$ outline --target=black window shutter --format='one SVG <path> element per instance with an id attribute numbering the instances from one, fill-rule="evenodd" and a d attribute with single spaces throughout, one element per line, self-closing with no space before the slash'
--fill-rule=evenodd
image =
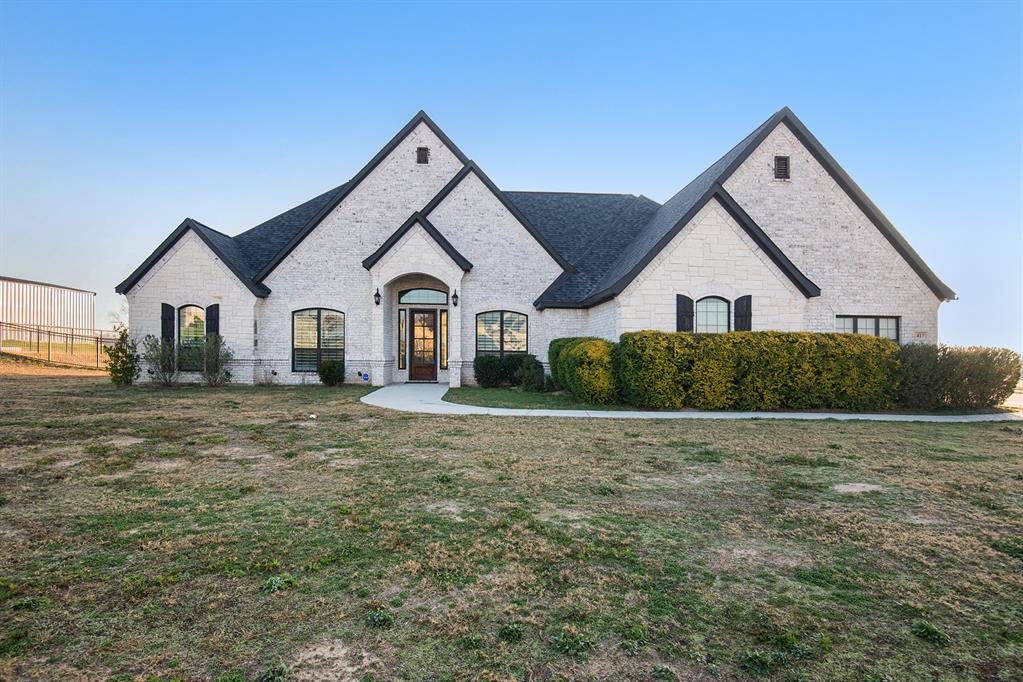
<path id="1" fill-rule="evenodd" d="M 175 310 L 173 306 L 163 302 L 161 309 L 161 337 L 163 341 L 173 343 L 174 342 Z"/>
<path id="2" fill-rule="evenodd" d="M 735 300 L 735 320 L 734 327 L 735 331 L 750 331 L 752 328 L 752 318 L 751 295 L 745 295 Z"/>
<path id="3" fill-rule="evenodd" d="M 206 307 L 206 317 L 205 326 L 207 336 L 220 334 L 219 327 L 219 304 L 214 304 Z"/>
<path id="4" fill-rule="evenodd" d="M 686 332 L 692 332 L 694 328 L 694 304 L 692 298 L 682 295 L 676 295 L 676 306 L 677 322 L 676 327 L 677 331 Z"/>

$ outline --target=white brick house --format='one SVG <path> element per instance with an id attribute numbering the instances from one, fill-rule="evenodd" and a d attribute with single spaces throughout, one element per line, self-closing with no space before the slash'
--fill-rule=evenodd
<path id="1" fill-rule="evenodd" d="M 547 343 L 557 337 L 587 335 L 616 339 L 623 332 L 644 329 L 714 332 L 743 329 L 841 331 L 887 335 L 901 342 L 937 342 L 937 306 L 955 297 L 800 121 L 783 108 L 663 205 L 639 195 L 503 192 L 421 111 L 350 181 L 233 238 L 188 218 L 116 289 L 128 297 L 132 336 L 154 335 L 186 345 L 216 330 L 235 351 L 239 381 L 318 382 L 315 368 L 319 360 L 344 357 L 348 380 L 382 384 L 408 381 L 473 382 L 472 361 L 478 352 L 530 352 L 546 363 Z"/>

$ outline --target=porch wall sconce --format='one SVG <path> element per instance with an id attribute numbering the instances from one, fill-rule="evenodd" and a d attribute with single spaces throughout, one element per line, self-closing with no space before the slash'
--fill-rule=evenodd
<path id="1" fill-rule="evenodd" d="M 375 293 L 374 292 L 373 298 L 375 305 L 380 305 L 381 297 L 381 295 L 378 287 Z"/>
<path id="2" fill-rule="evenodd" d="M 454 307 L 458 306 L 459 297 L 457 291 L 458 290 L 455 290 L 452 296 L 452 303 Z"/>

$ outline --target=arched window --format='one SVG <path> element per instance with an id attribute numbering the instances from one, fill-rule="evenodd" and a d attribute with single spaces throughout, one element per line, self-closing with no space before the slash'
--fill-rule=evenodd
<path id="1" fill-rule="evenodd" d="M 404 290 L 399 293 L 399 305 L 446 305 L 448 302 L 448 297 L 446 292 L 425 288 Z"/>
<path id="2" fill-rule="evenodd" d="M 202 371 L 204 362 L 203 353 L 203 348 L 206 332 L 206 310 L 198 305 L 185 305 L 178 308 L 178 371 Z"/>
<path id="3" fill-rule="evenodd" d="M 523 314 L 511 311 L 490 311 L 481 313 L 476 316 L 476 355 L 491 354 L 502 355 L 512 353 L 526 353 L 528 348 L 528 317 Z"/>
<path id="4" fill-rule="evenodd" d="M 292 371 L 299 372 L 315 372 L 323 360 L 344 360 L 345 322 L 344 313 L 330 309 L 312 308 L 293 312 Z"/>
<path id="5" fill-rule="evenodd" d="M 723 333 L 730 331 L 730 307 L 727 300 L 717 297 L 706 297 L 696 302 L 695 311 L 695 331 L 699 333 Z"/>

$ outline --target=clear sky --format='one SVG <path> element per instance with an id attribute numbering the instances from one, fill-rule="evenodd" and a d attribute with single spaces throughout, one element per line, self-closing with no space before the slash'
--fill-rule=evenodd
<path id="1" fill-rule="evenodd" d="M 961 299 L 941 306 L 940 337 L 946 343 L 1023 347 L 1023 20 L 1020 3 L 689 4 L 533 3 L 527 4 L 143 3 L 20 3 L 0 2 L 0 273 L 96 290 L 100 321 L 121 305 L 113 289 L 186 215 L 233 235 L 348 179 L 419 109 L 424 109 L 503 189 L 631 192 L 664 201 L 784 104 L 793 109 Z"/>

